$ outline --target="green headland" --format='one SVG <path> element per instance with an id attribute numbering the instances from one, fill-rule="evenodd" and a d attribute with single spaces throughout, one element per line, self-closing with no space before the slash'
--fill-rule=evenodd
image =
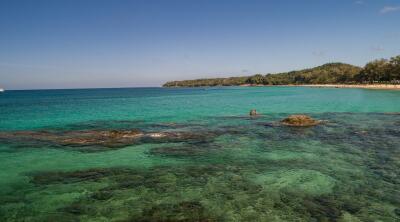
<path id="1" fill-rule="evenodd" d="M 223 78 L 210 78 L 190 80 L 176 81 L 167 82 L 162 86 L 167 87 L 193 87 L 216 86 L 249 86 L 272 85 L 297 85 L 320 84 L 400 84 L 400 56 L 397 56 L 390 59 L 385 59 L 375 60 L 366 64 L 364 67 L 360 67 L 343 63 L 328 63 L 317 67 L 294 71 L 272 74 L 257 74 L 250 76 L 233 77 Z"/>

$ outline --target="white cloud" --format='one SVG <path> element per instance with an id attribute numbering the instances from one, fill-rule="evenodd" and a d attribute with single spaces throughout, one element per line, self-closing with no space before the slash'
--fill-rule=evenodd
<path id="1" fill-rule="evenodd" d="M 384 14 L 397 11 L 400 11 L 400 6 L 384 6 L 380 11 L 381 14 Z"/>

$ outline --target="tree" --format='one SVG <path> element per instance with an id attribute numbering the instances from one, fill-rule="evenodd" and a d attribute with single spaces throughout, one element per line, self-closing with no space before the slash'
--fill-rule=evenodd
<path id="1" fill-rule="evenodd" d="M 253 76 L 252 76 L 248 79 L 248 83 L 251 84 L 263 84 L 263 76 L 261 74 L 257 74 Z"/>
<path id="2" fill-rule="evenodd" d="M 391 80 L 394 81 L 400 81 L 400 56 L 396 56 L 391 58 L 389 63 L 390 63 L 389 71 L 391 76 Z"/>
<path id="3" fill-rule="evenodd" d="M 390 78 L 388 70 L 389 66 L 388 65 L 388 61 L 384 59 L 379 59 L 381 60 L 377 60 L 367 63 L 364 68 L 360 73 L 359 77 L 358 78 L 362 81 L 366 81 L 372 83 L 378 81 L 386 81 L 391 80 L 388 78 Z"/>
<path id="4" fill-rule="evenodd" d="M 400 55 L 387 60 L 383 59 L 373 61 L 366 64 L 364 68 L 342 63 L 328 63 L 317 67 L 306 69 L 275 74 L 268 74 L 264 76 L 260 74 L 249 76 L 222 78 L 205 79 L 189 80 L 168 82 L 163 86 L 170 87 L 187 87 L 210 86 L 218 86 L 223 85 L 227 86 L 232 85 L 252 84 L 275 85 L 298 84 L 336 84 L 341 83 L 345 84 L 354 83 L 363 83 L 367 82 L 371 83 L 376 82 L 389 82 L 400 83 Z"/>

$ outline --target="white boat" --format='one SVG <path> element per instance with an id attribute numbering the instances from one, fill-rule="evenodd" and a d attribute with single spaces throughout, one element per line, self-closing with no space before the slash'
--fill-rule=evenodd
<path id="1" fill-rule="evenodd" d="M 2 88 L 0 88 L 0 93 L 6 91 Z"/>

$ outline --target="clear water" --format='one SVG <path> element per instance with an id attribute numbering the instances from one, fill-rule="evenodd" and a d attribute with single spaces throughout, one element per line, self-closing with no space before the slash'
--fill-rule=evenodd
<path id="1" fill-rule="evenodd" d="M 400 91 L 378 90 L 287 87 L 227 88 L 170 89 L 156 88 L 71 90 L 8 91 L 0 95 L 0 221 L 400 221 Z M 148 133 L 182 133 L 189 137 L 125 141 L 121 144 L 114 141 L 87 146 L 61 144 L 60 137 L 79 137 L 80 133 L 133 129 Z M 306 114 L 326 122 L 318 126 L 302 128 L 282 126 L 278 121 L 293 113 Z M 256 118 L 247 117 L 249 110 L 254 108 L 263 115 Z"/>

